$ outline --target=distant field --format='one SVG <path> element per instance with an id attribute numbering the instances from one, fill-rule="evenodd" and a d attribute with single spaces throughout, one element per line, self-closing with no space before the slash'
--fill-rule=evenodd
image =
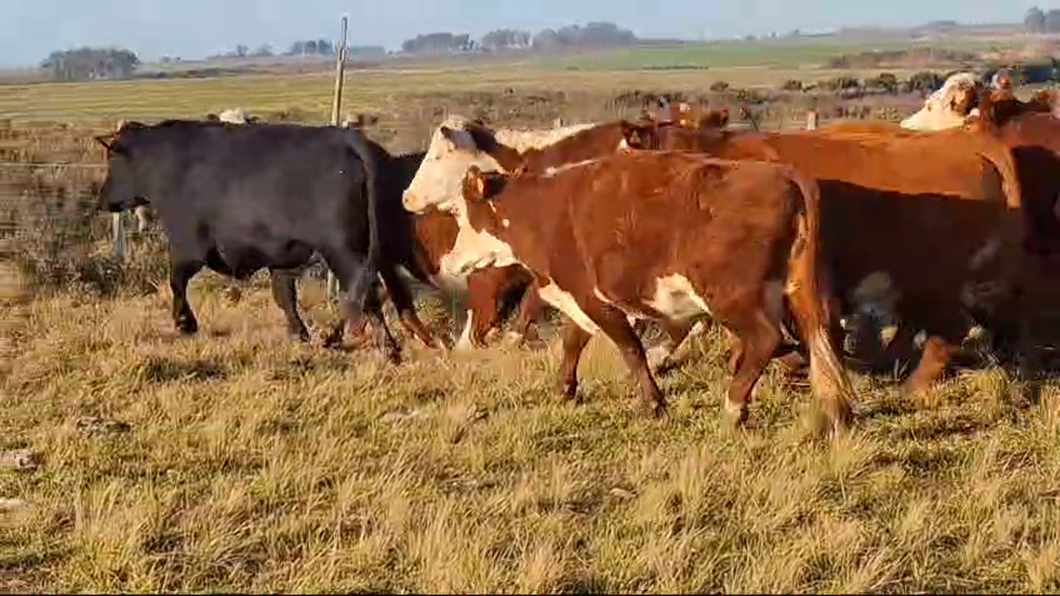
<path id="1" fill-rule="evenodd" d="M 861 77 L 878 75 L 881 70 L 830 70 L 818 66 L 829 58 L 847 53 L 924 46 L 887 41 L 861 43 L 833 41 L 817 42 L 778 40 L 758 43 L 736 42 L 698 44 L 676 47 L 648 47 L 547 58 L 507 58 L 500 60 L 397 62 L 391 67 L 348 71 L 345 107 L 348 112 L 371 110 L 398 115 L 401 102 L 425 94 L 481 92 L 565 92 L 620 93 L 630 90 L 672 89 L 703 91 L 719 80 L 736 87 L 776 86 L 789 78 L 811 83 L 844 74 Z M 99 119 L 189 117 L 238 105 L 255 112 L 297 109 L 323 122 L 330 112 L 333 73 L 323 64 L 306 66 L 320 71 L 300 74 L 259 74 L 202 79 L 173 79 L 51 84 L 0 85 L 0 118 L 28 119 L 95 120 Z M 936 44 L 939 49 L 1004 49 L 1024 43 L 1018 37 L 1010 40 L 949 40 Z M 911 74 L 910 70 L 886 69 L 901 77 Z"/>
<path id="2" fill-rule="evenodd" d="M 333 78 L 329 72 L 298 75 L 253 75 L 212 79 L 152 80 L 0 86 L 0 117 L 19 119 L 58 119 L 151 118 L 198 116 L 237 105 L 257 113 L 294 108 L 310 112 L 323 121 L 330 112 Z M 612 71 L 570 72 L 507 64 L 503 67 L 459 67 L 393 71 L 381 70 L 358 70 L 348 74 L 344 105 L 348 112 L 368 110 L 396 111 L 401 100 L 427 93 L 501 92 L 508 89 L 520 92 L 550 91 L 619 93 L 633 89 L 674 89 L 706 91 L 717 80 L 739 87 L 774 86 L 791 77 L 814 81 L 846 74 L 857 76 L 876 75 L 879 71 L 802 70 L 795 68 L 774 69 L 761 67 L 723 68 L 701 71 Z M 891 71 L 906 77 L 906 71 Z"/>
<path id="3" fill-rule="evenodd" d="M 788 68 L 815 66 L 841 54 L 871 51 L 886 51 L 932 47 L 937 49 L 966 50 L 1014 49 L 1026 43 L 1021 37 L 1003 40 L 961 39 L 946 40 L 934 43 L 913 43 L 888 40 L 861 42 L 836 40 L 822 41 L 790 40 L 781 39 L 753 43 L 743 42 L 724 42 L 697 44 L 675 47 L 637 47 L 587 55 L 540 59 L 539 63 L 546 68 L 613 71 L 645 69 L 703 67 L 711 68 L 765 66 Z"/>

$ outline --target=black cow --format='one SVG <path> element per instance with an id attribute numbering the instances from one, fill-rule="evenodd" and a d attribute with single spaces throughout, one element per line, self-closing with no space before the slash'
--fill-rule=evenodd
<path id="1" fill-rule="evenodd" d="M 196 333 L 198 325 L 186 297 L 187 282 L 203 267 L 243 280 L 264 267 L 270 270 L 274 300 L 286 315 L 289 333 L 307 341 L 308 332 L 296 309 L 295 281 L 317 252 L 339 280 L 345 321 L 351 328 L 360 326 L 364 312 L 391 360 L 398 362 L 400 349 L 382 317 L 378 282 L 381 277 L 405 325 L 427 345 L 440 345 L 417 317 L 409 288 L 396 272 L 399 263 L 420 277 L 409 259 L 412 230 L 409 214 L 402 215 L 400 195 L 408 181 L 399 160 L 355 129 L 277 124 L 234 126 L 212 121 L 170 120 L 153 125 L 128 122 L 114 134 L 95 138 L 108 149 L 108 173 L 99 193 L 100 208 L 114 213 L 148 203 L 154 208 L 169 241 L 174 322 L 181 333 Z M 342 340 L 344 326 L 341 318 L 327 337 L 326 345 L 335 345 Z"/>

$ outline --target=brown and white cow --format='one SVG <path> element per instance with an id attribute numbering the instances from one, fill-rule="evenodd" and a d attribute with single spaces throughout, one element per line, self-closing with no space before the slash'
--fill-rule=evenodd
<path id="1" fill-rule="evenodd" d="M 973 72 L 959 72 L 950 76 L 939 89 L 933 92 L 925 99 L 923 108 L 901 121 L 900 127 L 912 130 L 933 130 L 958 126 L 973 112 L 978 102 L 978 97 L 982 89 L 982 84 Z"/>
<path id="2" fill-rule="evenodd" d="M 442 198 L 459 196 L 461 177 L 467 166 L 454 157 L 457 149 L 435 130 L 427 150 L 422 156 L 403 196 L 404 208 L 413 213 L 421 264 L 430 277 L 432 285 L 453 294 L 467 293 L 469 303 L 464 328 L 455 346 L 459 350 L 483 346 L 487 332 L 496 325 L 500 295 L 526 286 L 530 275 L 512 259 L 502 254 L 490 254 L 487 247 L 472 267 L 458 261 L 453 255 L 462 254 L 467 243 L 476 244 L 476 238 L 468 235 L 466 227 L 461 225 L 461 214 Z M 495 138 L 511 151 L 532 153 L 597 125 L 590 123 L 547 129 L 496 129 Z M 541 304 L 533 287 L 526 289 L 521 302 L 516 331 L 509 336 L 512 341 L 536 344 Z M 471 121 L 455 114 L 445 121 L 455 125 Z M 422 199 L 410 201 L 410 196 Z"/>
<path id="3" fill-rule="evenodd" d="M 994 136 L 963 131 L 928 134 L 832 134 L 810 131 L 777 133 L 699 132 L 671 126 L 628 125 L 626 145 L 661 150 L 687 150 L 730 159 L 757 159 L 791 164 L 821 185 L 823 244 L 837 296 L 851 302 L 870 280 L 880 301 L 896 296 L 903 323 L 899 331 L 911 335 L 921 328 L 928 334 L 919 366 L 902 386 L 910 393 L 927 387 L 947 366 L 974 321 L 1013 313 L 1006 302 L 1027 279 L 1021 244 L 1027 230 L 1021 222 L 1021 191 L 1011 151 Z M 891 344 L 899 348 L 910 342 L 897 340 Z"/>
<path id="4" fill-rule="evenodd" d="M 847 423 L 854 392 L 829 337 L 819 275 L 819 222 L 817 185 L 791 168 L 779 164 L 723 161 L 680 152 L 619 154 L 548 169 L 542 173 L 487 173 L 472 164 L 462 178 L 463 209 L 468 226 L 478 235 L 485 236 L 534 273 L 541 298 L 566 314 L 558 389 L 568 400 L 576 395 L 578 359 L 590 338 L 601 331 L 618 346 L 639 387 L 644 406 L 655 415 L 663 415 L 667 405 L 650 371 L 641 342 L 629 322 L 630 316 L 687 326 L 689 322 L 712 316 L 738 339 L 734 376 L 726 397 L 726 411 L 740 424 L 748 416 L 748 398 L 782 339 L 781 324 L 788 300 L 810 354 L 811 384 L 835 432 Z M 459 144 L 462 131 L 442 127 L 440 132 Z"/>
<path id="5" fill-rule="evenodd" d="M 537 139 L 528 139 L 503 129 L 496 131 L 459 115 L 450 115 L 433 133 L 427 154 L 403 196 L 404 207 L 418 216 L 453 217 L 458 229 L 456 240 L 446 245 L 443 256 L 438 257 L 438 276 L 458 283 L 479 269 L 511 267 L 515 262 L 512 256 L 491 237 L 478 233 L 467 225 L 460 184 L 463 174 L 469 166 L 475 165 L 484 171 L 512 171 L 519 170 L 543 172 L 548 169 L 616 152 L 613 148 L 622 140 L 623 130 L 619 121 L 566 128 L 560 131 L 565 134 L 538 135 Z M 648 351 L 653 369 L 661 369 L 668 364 L 674 348 L 668 340 Z M 520 328 L 528 318 L 536 318 L 537 301 L 529 295 L 520 312 Z M 469 324 L 462 337 L 470 337 L 472 326 L 481 330 L 480 316 L 469 311 Z M 697 322 L 691 334 L 704 332 L 705 326 Z M 440 132 L 444 129 L 451 131 L 447 136 Z"/>

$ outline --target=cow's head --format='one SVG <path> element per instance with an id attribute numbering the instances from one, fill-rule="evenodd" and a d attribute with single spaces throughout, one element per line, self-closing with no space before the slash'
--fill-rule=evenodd
<path id="1" fill-rule="evenodd" d="M 458 212 L 462 203 L 462 181 L 465 173 L 472 165 L 483 171 L 506 171 L 496 154 L 497 144 L 494 132 L 483 124 L 457 115 L 451 115 L 433 133 L 425 156 L 412 181 L 404 192 L 402 201 L 406 211 L 421 212 L 432 206 L 440 210 Z"/>
<path id="2" fill-rule="evenodd" d="M 976 76 L 968 71 L 951 75 L 944 83 L 942 87 L 934 92 L 926 99 L 923 107 L 917 112 L 902 121 L 899 125 L 905 129 L 926 131 L 940 130 L 962 126 L 973 112 L 979 101 L 981 84 Z"/>
<path id="3" fill-rule="evenodd" d="M 660 148 L 660 124 L 652 121 L 645 121 L 631 122 L 623 119 L 620 123 L 623 137 L 618 146 L 618 151 L 624 152 L 634 150 L 653 150 Z"/>
<path id="4" fill-rule="evenodd" d="M 467 214 L 470 225 L 475 229 L 495 236 L 507 227 L 506 223 L 499 215 L 496 207 L 493 203 L 493 199 L 503 191 L 511 175 L 505 173 L 493 171 L 484 171 L 472 164 L 466 171 L 461 182 L 461 188 L 462 196 L 467 206 Z"/>
<path id="5" fill-rule="evenodd" d="M 218 115 L 217 119 L 221 122 L 232 124 L 247 124 L 257 120 L 255 117 L 252 121 L 241 108 L 231 108 L 223 111 Z"/>
<path id="6" fill-rule="evenodd" d="M 143 196 L 134 159 L 137 153 L 136 136 L 145 126 L 138 122 L 121 122 L 115 132 L 93 138 L 107 150 L 108 167 L 106 176 L 99 190 L 99 209 L 111 212 L 118 212 L 148 203 Z"/>
<path id="7" fill-rule="evenodd" d="M 729 107 L 725 106 L 717 110 L 710 109 L 700 116 L 697 124 L 697 128 L 702 129 L 718 129 L 727 127 L 730 120 Z"/>

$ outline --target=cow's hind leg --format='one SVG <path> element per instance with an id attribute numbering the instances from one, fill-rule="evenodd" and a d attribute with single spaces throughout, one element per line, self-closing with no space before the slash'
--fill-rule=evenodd
<path id="1" fill-rule="evenodd" d="M 196 318 L 187 299 L 187 286 L 191 278 L 199 272 L 205 264 L 201 261 L 195 260 L 173 260 L 171 264 L 170 283 L 172 294 L 172 316 L 176 327 L 181 333 L 190 335 L 197 332 L 198 326 Z"/>
<path id="2" fill-rule="evenodd" d="M 951 360 L 958 350 L 958 346 L 937 335 L 932 335 L 927 338 L 923 345 L 920 361 L 911 375 L 902 383 L 901 391 L 907 398 L 922 399 L 925 392 L 930 389 L 934 382 L 942 378 L 948 368 Z"/>
<path id="3" fill-rule="evenodd" d="M 730 366 L 735 369 L 727 394 L 725 408 L 731 422 L 736 425 L 744 424 L 748 416 L 748 403 L 756 384 L 782 341 L 782 333 L 778 326 L 772 323 L 764 309 L 756 308 L 726 317 L 726 325 L 737 337 Z"/>
<path id="4" fill-rule="evenodd" d="M 270 268 L 271 286 L 272 294 L 275 302 L 283 311 L 287 321 L 287 330 L 289 335 L 301 341 L 306 342 L 310 341 L 310 335 L 303 321 L 298 312 L 297 303 L 296 281 L 299 276 L 300 270 L 291 270 Z"/>
<path id="5" fill-rule="evenodd" d="M 525 289 L 519 305 L 519 312 L 517 322 L 517 332 L 521 338 L 520 344 L 533 349 L 541 349 L 546 345 L 540 338 L 539 323 L 543 305 L 535 282 L 531 282 Z"/>
<path id="6" fill-rule="evenodd" d="M 616 307 L 600 301 L 595 301 L 587 305 L 585 312 L 616 345 L 619 349 L 627 366 L 640 388 L 642 405 L 651 416 L 663 419 L 667 414 L 667 404 L 651 373 L 643 346 L 625 313 Z"/>
<path id="7" fill-rule="evenodd" d="M 362 317 L 367 317 L 367 322 L 376 332 L 377 345 L 384 350 L 389 360 L 395 364 L 400 362 L 400 347 L 386 324 L 382 309 L 379 274 L 372 277 L 365 292 L 363 310 L 358 303 L 357 296 L 349 296 L 349 288 L 355 285 L 357 276 L 362 274 L 363 260 L 356 255 L 337 251 L 325 255 L 325 262 L 339 281 L 340 289 L 343 295 L 340 301 L 342 316 L 325 340 L 325 346 L 334 347 L 341 342 L 344 324 L 352 330 L 365 324 Z M 396 288 L 388 287 L 392 300 Z"/>
<path id="8" fill-rule="evenodd" d="M 448 347 L 444 339 L 431 333 L 419 317 L 409 287 L 398 275 L 396 270 L 391 267 L 383 267 L 380 272 L 390 296 L 398 313 L 400 321 L 408 330 L 427 346 L 445 350 Z"/>
<path id="9" fill-rule="evenodd" d="M 667 321 L 659 322 L 666 335 L 661 343 L 648 349 L 646 353 L 648 362 L 651 369 L 655 374 L 662 374 L 673 368 L 676 364 L 673 354 L 690 334 L 697 322 L 689 321 Z"/>

